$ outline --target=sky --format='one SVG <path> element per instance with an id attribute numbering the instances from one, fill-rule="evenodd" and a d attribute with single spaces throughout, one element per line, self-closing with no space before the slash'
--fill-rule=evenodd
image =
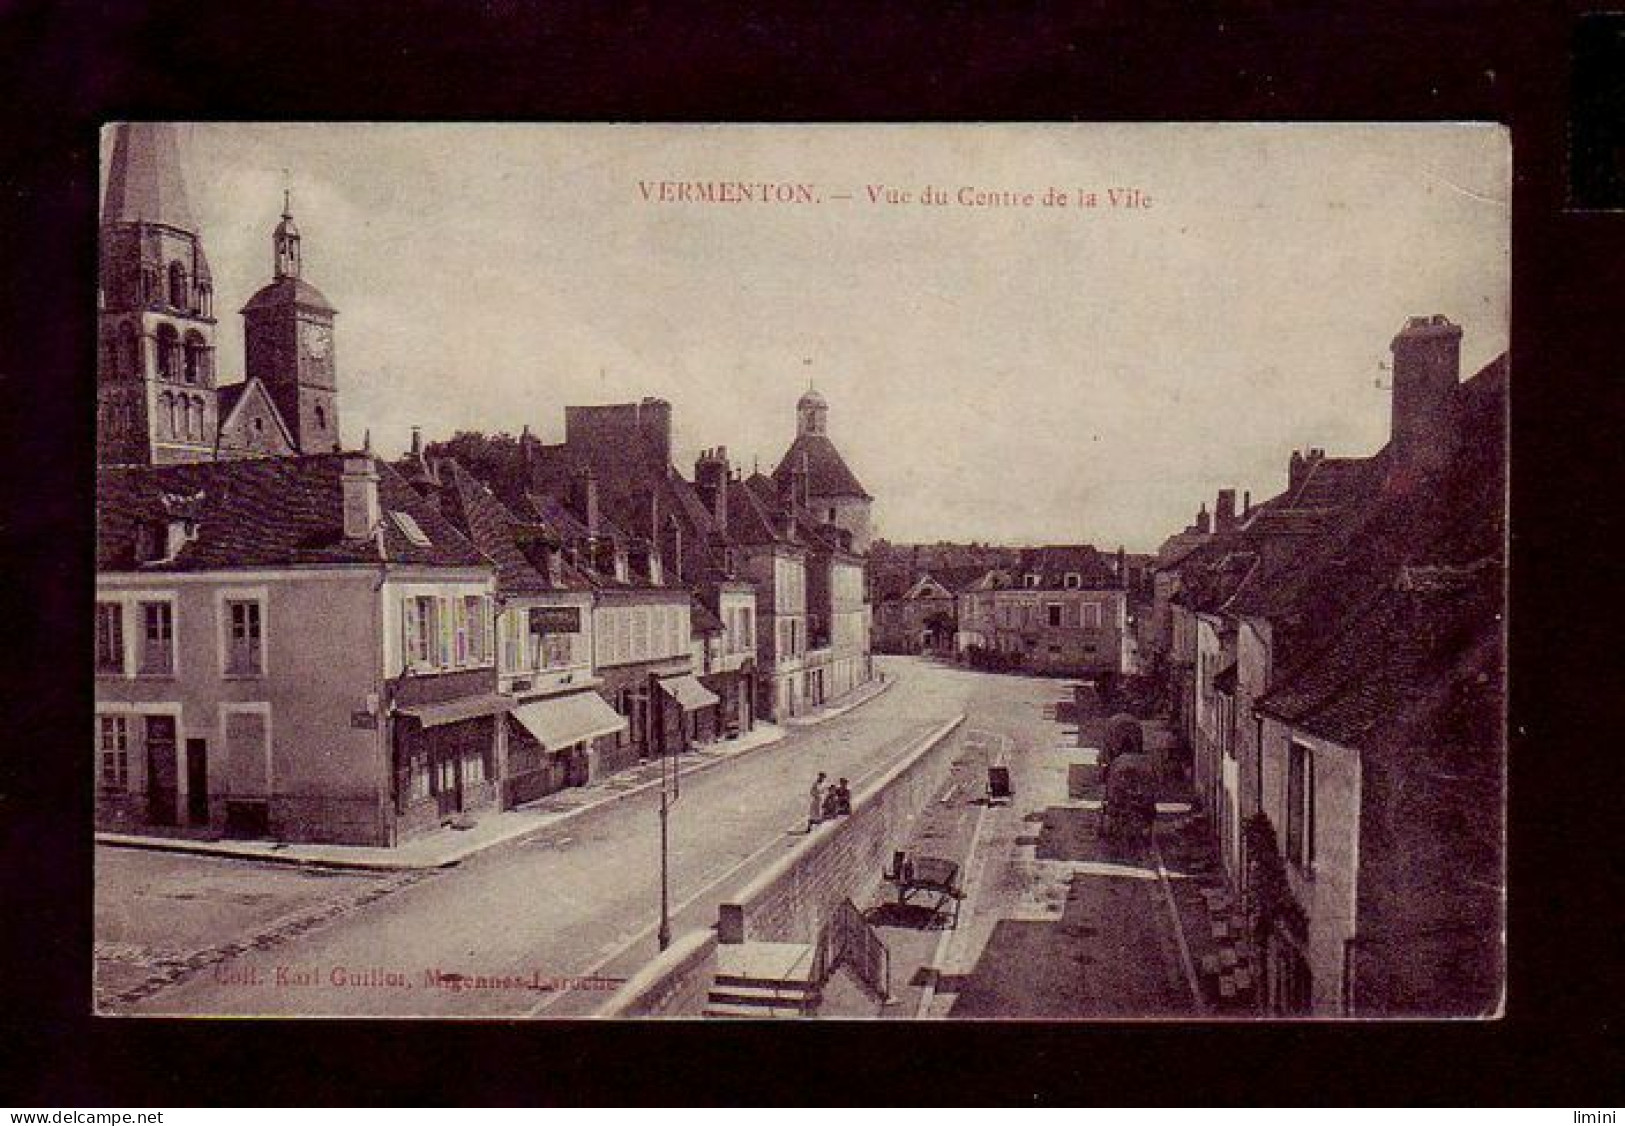
<path id="1" fill-rule="evenodd" d="M 1464 378 L 1508 347 L 1510 146 L 1505 131 L 1489 125 L 1149 125 L 766 126 L 207 124 L 179 127 L 185 181 L 214 275 L 220 379 L 242 376 L 241 304 L 271 277 L 271 238 L 287 183 L 303 241 L 303 273 L 340 311 L 335 337 L 344 443 L 396 455 L 418 425 L 430 441 L 466 428 L 562 439 L 564 406 L 661 397 L 673 403 L 676 462 L 687 473 L 698 450 L 723 444 L 744 471 L 772 469 L 795 434 L 795 402 L 811 381 L 829 402 L 829 434 L 873 498 L 876 533 L 895 541 L 1078 542 L 1150 552 L 1227 486 L 1262 500 L 1282 490 L 1292 449 L 1320 446 L 1333 456 L 1370 454 L 1387 440 L 1389 342 L 1409 315 L 1443 313 L 1462 326 Z M 685 199 L 682 183 L 768 184 L 769 203 Z"/>

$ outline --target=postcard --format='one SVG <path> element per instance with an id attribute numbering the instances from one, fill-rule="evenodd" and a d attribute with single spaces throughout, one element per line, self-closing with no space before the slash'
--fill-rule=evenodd
<path id="1" fill-rule="evenodd" d="M 486 1019 L 1235 1021 L 1494 1018 L 1505 1012 L 1506 478 L 1511 151 L 1506 130 L 1488 124 L 506 125 L 136 121 L 104 128 L 97 303 L 94 994 L 99 1015 Z"/>

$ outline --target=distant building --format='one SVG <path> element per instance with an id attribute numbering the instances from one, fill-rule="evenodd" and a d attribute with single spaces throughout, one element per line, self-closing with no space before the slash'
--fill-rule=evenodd
<path id="1" fill-rule="evenodd" d="M 1058 545 L 1024 549 L 1013 572 L 991 572 L 959 593 L 959 639 L 967 657 L 974 650 L 990 650 L 1027 671 L 1069 675 L 1118 674 L 1123 672 L 1128 635 L 1127 596 L 1115 567 L 1089 545 Z"/>
<path id="2" fill-rule="evenodd" d="M 904 654 L 930 653 L 950 657 L 957 651 L 959 593 L 987 573 L 979 568 L 940 569 L 919 574 L 902 590 L 896 581 L 877 583 L 874 603 L 875 647 L 878 652 Z"/>
<path id="3" fill-rule="evenodd" d="M 797 435 L 771 476 L 779 490 L 789 489 L 796 474 L 805 474 L 805 489 L 800 501 L 816 523 L 832 525 L 849 533 L 850 550 L 860 555 L 868 551 L 871 538 L 871 497 L 852 472 L 828 435 L 828 404 L 819 392 L 810 388 L 797 403 Z"/>

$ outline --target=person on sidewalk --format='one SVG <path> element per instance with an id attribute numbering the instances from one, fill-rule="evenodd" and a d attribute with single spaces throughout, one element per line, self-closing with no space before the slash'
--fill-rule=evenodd
<path id="1" fill-rule="evenodd" d="M 846 816 L 851 814 L 851 795 L 847 778 L 841 777 L 833 791 L 836 797 L 836 814 L 840 816 Z"/>
<path id="2" fill-rule="evenodd" d="M 820 771 L 811 788 L 807 832 L 810 833 L 822 819 L 823 813 L 823 793 L 826 774 Z"/>

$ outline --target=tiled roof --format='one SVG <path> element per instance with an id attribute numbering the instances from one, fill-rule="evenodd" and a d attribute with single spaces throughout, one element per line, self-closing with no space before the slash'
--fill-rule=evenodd
<path id="1" fill-rule="evenodd" d="M 199 230 L 189 203 L 182 173 L 174 125 L 154 122 L 119 123 L 115 136 L 102 218 L 103 223 L 143 222 L 163 224 L 196 234 Z"/>
<path id="2" fill-rule="evenodd" d="M 1257 705 L 1258 709 L 1310 733 L 1356 749 L 1369 745 L 1393 724 L 1406 722 L 1458 685 L 1464 664 L 1478 661 L 1486 645 L 1498 649 L 1502 632 L 1499 612 L 1503 595 L 1502 570 L 1492 561 L 1487 561 L 1452 588 L 1400 589 L 1396 586 L 1380 591 L 1355 612 L 1329 642 L 1308 652 Z"/>
<path id="3" fill-rule="evenodd" d="M 729 530 L 739 543 L 753 544 L 785 542 L 782 525 L 777 522 L 769 505 L 772 501 L 763 501 L 764 491 L 771 499 L 774 489 L 771 480 L 760 474 L 755 474 L 741 482 L 734 482 L 728 490 L 729 518 Z"/>
<path id="4" fill-rule="evenodd" d="M 343 537 L 342 464 L 346 454 L 328 453 L 301 456 L 203 462 L 157 467 L 111 468 L 99 470 L 97 490 L 98 570 L 183 571 L 388 562 L 434 566 L 491 566 L 489 561 L 385 462 L 373 458 L 379 481 L 383 553 L 376 540 L 350 541 Z M 167 561 L 141 565 L 135 559 L 139 527 L 165 519 L 165 495 L 195 498 L 196 538 Z M 428 545 L 415 544 L 387 513 L 404 512 L 424 531 Z"/>
<path id="5" fill-rule="evenodd" d="M 794 469 L 805 461 L 808 473 L 808 489 L 811 496 L 870 498 L 841 456 L 833 443 L 826 435 L 803 433 L 796 438 L 772 474 L 773 480 L 781 486 L 787 484 Z"/>
<path id="6" fill-rule="evenodd" d="M 1380 470 L 1384 455 L 1379 454 L 1368 458 L 1322 458 L 1314 463 L 1305 479 L 1282 507 L 1296 510 L 1312 509 L 1340 509 L 1356 502 L 1369 491 L 1375 473 Z"/>
<path id="7" fill-rule="evenodd" d="M 551 582 L 543 565 L 531 561 L 521 546 L 525 525 L 485 486 L 452 459 L 443 459 L 437 463 L 441 511 L 496 565 L 499 591 L 518 594 L 587 589 L 588 585 L 581 575 L 561 561 L 559 584 Z M 542 526 L 532 525 L 540 532 Z"/>
<path id="8" fill-rule="evenodd" d="M 330 313 L 337 311 L 318 289 L 301 278 L 290 276 L 284 276 L 264 286 L 254 294 L 244 306 L 241 312 L 246 312 L 263 307 L 277 307 L 291 305 L 301 308 Z"/>
<path id="9" fill-rule="evenodd" d="M 1022 550 L 1017 571 L 1022 576 L 1035 573 L 1041 576 L 1040 587 L 1044 589 L 1064 589 L 1066 574 L 1078 574 L 1082 589 L 1106 589 L 1118 587 L 1121 583 L 1104 557 L 1092 545 L 1051 545 Z M 1024 576 L 1019 582 L 1025 586 Z"/>

